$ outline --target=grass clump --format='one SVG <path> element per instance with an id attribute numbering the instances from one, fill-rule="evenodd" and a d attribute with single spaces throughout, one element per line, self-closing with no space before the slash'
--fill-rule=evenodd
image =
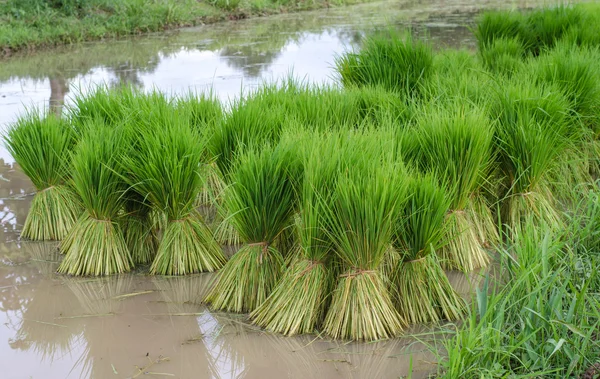
<path id="1" fill-rule="evenodd" d="M 291 227 L 296 209 L 296 190 L 295 183 L 298 179 L 298 168 L 295 162 L 296 158 L 288 148 L 280 145 L 276 147 L 264 146 L 260 149 L 252 149 L 240 156 L 235 169 L 231 174 L 231 185 L 227 190 L 223 203 L 232 224 L 239 235 L 244 245 L 227 263 L 219 273 L 212 288 L 205 299 L 213 308 L 236 312 L 247 312 L 252 311 L 266 300 L 282 275 L 284 267 L 284 256 L 276 247 L 276 242 L 286 229 Z"/>
<path id="2" fill-rule="evenodd" d="M 107 275 L 129 271 L 133 266 L 131 255 L 126 245 L 122 230 L 118 220 L 124 201 L 123 195 L 126 189 L 126 185 L 118 172 L 119 157 L 124 148 L 123 141 L 117 130 L 100 124 L 92 125 L 76 147 L 72 160 L 72 177 L 74 188 L 81 199 L 85 210 L 60 246 L 61 251 L 66 254 L 58 269 L 59 273 L 81 276 L 90 275 Z"/>
<path id="3" fill-rule="evenodd" d="M 154 274 L 179 275 L 207 271 L 214 271 L 222 267 L 225 261 L 225 257 L 208 228 L 195 208 L 196 200 L 203 184 L 200 175 L 200 164 L 203 152 L 203 141 L 190 126 L 188 121 L 184 116 L 173 113 L 168 123 L 161 122 L 145 127 L 130 128 L 129 132 L 137 135 L 128 154 L 122 157 L 124 177 L 142 199 L 147 199 L 155 210 L 166 217 L 166 226 L 159 244 L 156 256 L 149 271 Z"/>
<path id="4" fill-rule="evenodd" d="M 433 55 L 431 47 L 420 41 L 414 39 L 409 35 L 403 36 L 396 32 L 374 34 L 363 41 L 360 51 L 346 54 L 336 59 L 336 68 L 341 78 L 341 82 L 346 86 L 363 86 L 367 85 L 376 86 L 381 86 L 391 91 L 401 92 L 409 96 L 419 95 L 423 84 L 431 73 L 433 62 Z"/>
<path id="5" fill-rule="evenodd" d="M 51 115 L 42 118 L 38 113 L 32 112 L 20 120 L 10 128 L 4 138 L 7 148 L 21 168 L 30 179 L 38 191 L 33 198 L 21 234 L 23 238 L 35 240 L 60 240 L 64 238 L 75 223 L 81 212 L 81 205 L 69 185 L 71 153 L 76 140 L 74 131 L 69 124 Z"/>
<path id="6" fill-rule="evenodd" d="M 436 250 L 443 246 L 445 237 L 444 226 L 445 217 L 451 203 L 445 190 L 440 185 L 434 175 L 429 174 L 412 180 L 409 187 L 408 200 L 398 218 L 393 243 L 395 249 L 400 253 L 401 259 L 392 276 L 392 280 L 396 288 L 395 301 L 397 305 L 397 309 L 401 316 L 410 323 L 423 323 L 436 322 L 443 319 L 452 320 L 458 320 L 464 313 L 464 302 L 451 286 L 436 257 Z"/>
<path id="7" fill-rule="evenodd" d="M 330 304 L 323 323 L 323 331 L 333 338 L 360 340 L 375 340 L 389 338 L 401 334 L 406 324 L 395 309 L 387 287 L 379 270 L 391 242 L 395 215 L 405 196 L 406 182 L 403 170 L 386 163 L 373 162 L 367 170 L 357 170 L 356 166 L 353 172 L 340 173 L 335 189 L 334 198 L 326 210 L 324 223 L 333 244 L 340 266 Z"/>

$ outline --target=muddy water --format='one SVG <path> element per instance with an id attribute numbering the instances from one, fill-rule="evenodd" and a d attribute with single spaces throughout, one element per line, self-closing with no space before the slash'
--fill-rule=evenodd
<path id="1" fill-rule="evenodd" d="M 369 344 L 332 342 L 314 336 L 285 338 L 265 333 L 247 324 L 243 316 L 211 312 L 199 301 L 211 278 L 209 273 L 181 278 L 163 278 L 132 274 L 102 279 L 74 279 L 54 275 L 59 259 L 55 243 L 35 243 L 19 241 L 19 233 L 27 213 L 34 188 L 6 151 L 0 146 L 0 356 L 1 378 L 239 378 L 396 378 L 408 374 L 411 366 L 416 379 L 435 371 L 435 358 L 423 343 L 431 329 L 422 327 L 409 330 L 405 338 Z M 314 82 L 335 81 L 331 67 L 335 55 L 355 46 L 365 32 L 388 25 L 409 26 L 439 46 L 473 48 L 474 42 L 467 28 L 479 11 L 488 8 L 537 6 L 544 1 L 440 1 L 424 0 L 376 3 L 337 9 L 215 25 L 117 42 L 89 44 L 30 55 L 15 56 L 0 62 L 0 132 L 30 105 L 52 107 L 57 111 L 79 91 L 84 92 L 101 83 L 112 85 L 128 83 L 144 89 L 156 88 L 171 93 L 213 89 L 222 100 L 238 95 L 243 88 L 251 88 L 263 81 L 277 78 L 290 73 Z M 452 284 L 467 297 L 481 277 L 450 273 Z"/>

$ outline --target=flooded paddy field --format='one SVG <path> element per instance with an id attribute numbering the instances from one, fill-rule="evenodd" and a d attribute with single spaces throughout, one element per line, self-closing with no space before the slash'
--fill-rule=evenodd
<path id="1" fill-rule="evenodd" d="M 0 169 L 2 184 L 0 192 L 0 314 L 0 347 L 4 378 L 254 378 L 397 378 L 412 372 L 413 378 L 425 378 L 434 371 L 436 358 L 425 344 L 432 340 L 428 334 L 437 329 L 420 326 L 409 329 L 405 338 L 367 343 L 332 341 L 312 335 L 297 337 L 284 337 L 265 332 L 247 323 L 246 316 L 211 311 L 201 302 L 213 275 L 209 273 L 180 277 L 163 277 L 134 273 L 103 278 L 73 278 L 54 274 L 61 257 L 54 242 L 19 241 L 19 230 L 26 215 L 33 190 L 28 180 L 18 169 L 4 164 Z M 469 278 L 454 272 L 449 274 L 452 284 L 463 296 L 468 297 L 482 276 L 473 272 Z"/>
<path id="2" fill-rule="evenodd" d="M 211 312 L 200 300 L 210 284 L 212 273 L 181 277 L 155 277 L 137 273 L 97 279 L 78 279 L 54 274 L 61 258 L 55 244 L 21 241 L 19 235 L 35 189 L 4 148 L 0 147 L 0 361 L 3 378 L 323 378 L 398 378 L 412 373 L 412 378 L 424 378 L 436 370 L 436 357 L 426 345 L 430 340 L 428 335 L 440 327 L 419 327 L 408 330 L 404 338 L 371 343 L 348 343 L 327 340 L 313 335 L 289 338 L 266 333 L 247 323 L 245 316 Z M 157 88 L 170 94 L 212 89 L 222 101 L 235 96 L 243 89 L 254 87 L 266 80 L 279 78 L 290 73 L 314 82 L 332 82 L 334 73 L 331 67 L 336 55 L 356 45 L 365 32 L 388 25 L 412 26 L 417 34 L 426 35 L 438 46 L 473 48 L 475 43 L 468 26 L 482 9 L 506 7 L 535 7 L 542 2 L 409 1 L 366 4 L 360 6 L 215 25 L 131 40 L 89 44 L 6 59 L 0 66 L 0 130 L 17 119 L 27 106 L 51 106 L 58 112 L 79 91 L 85 92 L 99 84 L 115 85 L 126 83 L 146 89 Z M 481 278 L 476 272 L 469 278 L 457 273 L 450 273 L 452 285 L 467 299 Z"/>

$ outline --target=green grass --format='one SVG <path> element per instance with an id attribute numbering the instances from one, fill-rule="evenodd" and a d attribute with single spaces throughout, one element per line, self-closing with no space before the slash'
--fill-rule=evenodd
<path id="1" fill-rule="evenodd" d="M 331 3 L 324 0 L 282 2 L 271 0 L 216 0 L 212 1 L 180 0 L 71 0 L 60 1 L 31 0 L 5 0 L 0 3 L 0 56 L 23 50 L 28 50 L 93 40 L 99 40 L 162 31 L 173 28 L 210 23 L 230 19 L 238 19 L 277 13 L 323 8 L 336 5 L 357 3 L 361 0 L 344 0 Z"/>
<path id="2" fill-rule="evenodd" d="M 522 234 L 514 236 L 503 251 L 500 277 L 505 279 L 505 284 L 493 285 L 487 277 L 483 287 L 479 290 L 470 315 L 462 326 L 449 331 L 453 337 L 443 342 L 448 357 L 440 357 L 440 376 L 447 378 L 547 377 L 552 378 L 578 377 L 597 364 L 600 347 L 595 335 L 600 323 L 597 294 L 599 282 L 596 253 L 583 251 L 569 233 L 546 226 L 528 223 L 523 229 Z"/>
<path id="3" fill-rule="evenodd" d="M 331 199 L 341 159 L 344 155 L 339 136 L 316 134 L 312 137 L 307 138 L 299 149 L 303 158 L 304 176 L 300 191 L 300 209 L 295 231 L 298 237 L 298 245 L 291 258 L 292 262 L 271 295 L 250 315 L 254 323 L 271 331 L 288 335 L 310 333 L 316 330 L 323 320 L 328 303 L 332 285 L 333 273 L 333 243 L 323 227 L 325 208 Z M 329 159 L 321 159 L 324 153 Z"/>
<path id="4" fill-rule="evenodd" d="M 394 227 L 394 218 L 405 200 L 407 183 L 405 169 L 389 161 L 369 160 L 368 150 L 363 150 L 360 143 L 356 143 L 347 156 L 354 155 L 359 160 L 366 160 L 363 164 L 353 165 L 339 174 L 332 200 L 325 210 L 323 223 L 331 240 L 340 266 L 330 305 L 323 323 L 323 331 L 333 338 L 357 340 L 374 340 L 393 337 L 401 334 L 406 325 L 406 320 L 402 319 L 394 307 L 387 287 L 381 275 L 380 268 L 391 241 Z"/>

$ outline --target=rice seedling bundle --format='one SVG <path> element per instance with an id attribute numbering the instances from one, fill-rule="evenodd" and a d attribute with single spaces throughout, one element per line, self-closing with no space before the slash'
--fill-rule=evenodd
<path id="1" fill-rule="evenodd" d="M 173 113 L 167 123 L 161 122 L 145 127 L 138 125 L 130 128 L 129 133 L 137 133 L 133 148 L 122 158 L 124 175 L 129 185 L 137 191 L 141 197 L 148 200 L 157 213 L 166 215 L 166 227 L 162 235 L 155 258 L 150 269 L 151 274 L 180 275 L 206 271 L 214 271 L 221 268 L 225 261 L 224 255 L 195 207 L 197 198 L 203 184 L 200 175 L 200 164 L 202 157 L 204 140 L 189 126 L 189 120 L 183 115 Z"/>
<path id="2" fill-rule="evenodd" d="M 132 189 L 126 192 L 126 200 L 124 206 L 124 213 L 121 217 L 121 223 L 126 243 L 135 264 L 146 264 L 152 262 L 156 255 L 158 245 L 157 226 L 150 206 L 139 193 Z"/>
<path id="3" fill-rule="evenodd" d="M 514 72 L 519 70 L 523 64 L 523 58 L 525 57 L 526 53 L 525 49 L 521 40 L 517 38 L 503 38 L 496 38 L 491 44 L 484 49 L 479 51 L 483 63 L 486 68 L 495 73 L 504 74 L 511 74 Z"/>
<path id="4" fill-rule="evenodd" d="M 401 316 L 410 323 L 426 323 L 438 321 L 442 319 L 455 320 L 459 319 L 465 310 L 463 301 L 450 284 L 436 257 L 436 250 L 443 246 L 447 235 L 444 230 L 444 221 L 451 202 L 448 194 L 434 175 L 428 174 L 411 180 L 406 204 L 397 217 L 393 245 L 402 258 L 391 279 L 396 287 L 395 298 L 397 309 Z"/>
<path id="5" fill-rule="evenodd" d="M 68 123 L 51 115 L 43 117 L 34 112 L 21 119 L 9 129 L 4 139 L 8 150 L 25 173 L 30 179 L 38 191 L 33 198 L 21 233 L 21 237 L 36 240 L 60 240 L 64 238 L 75 223 L 81 211 L 81 206 L 76 196 L 68 185 L 69 175 L 70 155 L 75 143 L 75 133 Z"/>
<path id="6" fill-rule="evenodd" d="M 557 89 L 550 86 L 536 86 L 533 81 L 521 76 L 503 84 L 503 90 L 497 94 L 491 105 L 491 117 L 497 120 L 495 135 L 495 143 L 498 159 L 506 181 L 502 205 L 503 222 L 512 227 L 517 226 L 526 218 L 534 216 L 551 224 L 560 223 L 560 217 L 556 207 L 554 196 L 550 190 L 549 176 L 552 171 L 564 163 L 565 153 L 579 137 L 577 131 L 567 119 L 568 107 L 567 102 Z"/>
<path id="7" fill-rule="evenodd" d="M 124 121 L 146 123 L 159 119 L 166 120 L 175 108 L 174 101 L 158 90 L 154 90 L 149 93 L 145 93 L 130 86 L 124 86 L 114 89 L 102 86 L 88 95 L 77 97 L 74 106 L 69 108 L 70 118 L 73 124 L 77 129 L 82 128 L 94 121 L 101 121 L 105 124 L 111 126 L 121 125 Z M 86 132 L 82 130 L 80 134 Z"/>
<path id="8" fill-rule="evenodd" d="M 296 209 L 296 188 L 294 183 L 299 177 L 299 169 L 296 163 L 296 158 L 287 147 L 281 146 L 273 148 L 266 146 L 258 150 L 252 149 L 240 157 L 235 169 L 231 174 L 231 185 L 225 194 L 224 203 L 231 222 L 244 244 L 232 257 L 218 274 L 214 284 L 205 300 L 212 304 L 213 308 L 236 312 L 251 312 L 268 297 L 280 278 L 284 267 L 284 256 L 274 245 L 285 229 L 291 227 Z"/>
<path id="9" fill-rule="evenodd" d="M 357 340 L 376 340 L 397 336 L 402 332 L 406 324 L 394 307 L 390 295 L 379 270 L 386 252 L 390 246 L 394 223 L 394 218 L 405 196 L 406 180 L 402 172 L 388 163 L 382 164 L 376 160 L 369 170 L 351 171 L 343 171 L 337 181 L 334 197 L 324 214 L 325 220 L 324 225 L 334 245 L 334 250 L 340 263 L 342 272 L 337 278 L 330 305 L 323 323 L 323 332 L 334 338 Z"/>
<path id="10" fill-rule="evenodd" d="M 483 51 L 489 48 L 499 39 L 506 39 L 520 41 L 525 50 L 535 56 L 539 55 L 544 49 L 553 47 L 563 36 L 568 35 L 571 29 L 581 24 L 585 17 L 580 7 L 574 7 L 566 5 L 561 5 L 556 7 L 537 10 L 528 13 L 495 11 L 484 13 L 478 22 L 475 32 L 478 43 L 479 50 Z"/>
<path id="11" fill-rule="evenodd" d="M 340 139 L 336 135 L 327 137 L 318 134 L 300 146 L 303 157 L 304 174 L 301 192 L 299 219 L 296 226 L 298 245 L 291 260 L 290 267 L 286 269 L 281 280 L 268 298 L 253 311 L 250 316 L 254 323 L 271 331 L 288 335 L 312 333 L 323 320 L 332 285 L 332 243 L 327 233 L 322 227 L 326 204 L 330 201 L 344 148 Z"/>
<path id="12" fill-rule="evenodd" d="M 433 106 L 427 108 L 417 122 L 417 127 L 405 136 L 401 144 L 405 145 L 405 154 L 424 172 L 434 172 L 443 186 L 451 190 L 451 203 L 446 218 L 447 244 L 437 251 L 443 268 L 469 271 L 487 265 L 489 258 L 478 237 L 475 221 L 468 211 L 472 196 L 478 195 L 482 181 L 480 175 L 487 173 L 492 157 L 492 128 L 484 113 L 476 109 L 462 109 L 458 102 L 451 102 L 437 109 Z M 488 208 L 484 208 L 478 218 L 477 222 L 482 222 L 494 223 Z"/>
<path id="13" fill-rule="evenodd" d="M 119 214 L 123 207 L 126 185 L 118 171 L 118 162 L 124 148 L 123 144 L 124 140 L 117 129 L 98 123 L 87 127 L 87 132 L 77 145 L 72 160 L 72 177 L 74 188 L 81 199 L 85 210 L 59 247 L 66 255 L 58 268 L 58 272 L 77 276 L 94 275 L 107 275 L 129 271 L 133 266 L 132 259 L 125 242 L 121 226 L 118 222 Z"/>
<path id="14" fill-rule="evenodd" d="M 341 78 L 343 86 L 361 86 L 370 85 L 375 86 L 379 85 L 391 91 L 401 92 L 410 97 L 419 94 L 422 86 L 432 71 L 433 55 L 431 47 L 422 42 L 414 40 L 410 35 L 403 37 L 399 33 L 390 31 L 389 33 L 381 33 L 370 36 L 365 39 L 359 52 L 348 53 L 336 59 L 336 68 Z"/>
<path id="15" fill-rule="evenodd" d="M 597 79 L 600 74 L 600 67 L 599 63 L 600 55 L 599 51 L 587 48 L 575 47 L 571 44 L 559 43 L 555 48 L 531 62 L 533 74 L 539 84 L 553 84 L 560 89 L 569 102 L 569 107 L 573 114 L 592 130 L 597 137 L 600 132 L 600 84 Z"/>

